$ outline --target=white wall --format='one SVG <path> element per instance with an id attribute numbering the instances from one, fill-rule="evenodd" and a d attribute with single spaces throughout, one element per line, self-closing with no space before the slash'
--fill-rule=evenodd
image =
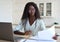
<path id="1" fill-rule="evenodd" d="M 52 9 L 53 7 L 52 14 L 52 16 L 56 19 L 54 20 L 60 24 L 60 7 L 59 3 L 60 5 L 60 0 L 56 0 L 53 2 L 53 6 Z"/>
<path id="2" fill-rule="evenodd" d="M 0 0 L 0 22 L 12 22 L 12 0 Z"/>
<path id="3" fill-rule="evenodd" d="M 16 24 L 18 24 L 20 20 L 24 9 L 25 3 L 27 1 L 23 0 L 13 0 L 13 15 L 12 13 L 13 22 L 11 23 Z"/>
<path id="4" fill-rule="evenodd" d="M 11 23 L 16 24 L 18 24 L 21 18 L 24 8 L 24 7 L 26 3 L 31 1 L 35 2 L 38 6 L 39 9 L 39 3 L 44 3 L 51 2 L 52 4 L 52 17 L 48 18 L 43 18 L 46 25 L 51 25 L 55 22 L 56 22 L 60 23 L 59 21 L 60 21 L 59 17 L 60 18 L 59 14 L 60 16 L 59 12 L 60 13 L 59 9 L 60 10 L 59 6 L 60 7 L 59 5 L 60 1 L 60 0 L 47 0 L 49 1 L 45 0 L 14 0 L 13 3 L 13 13 L 12 18 L 13 16 L 13 22 Z"/>

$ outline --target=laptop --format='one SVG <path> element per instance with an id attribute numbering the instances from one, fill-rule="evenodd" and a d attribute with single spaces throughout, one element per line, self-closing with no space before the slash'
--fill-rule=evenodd
<path id="1" fill-rule="evenodd" d="M 13 31 L 12 27 L 12 23 L 6 22 L 0 22 L 0 40 L 4 40 L 14 42 Z"/>

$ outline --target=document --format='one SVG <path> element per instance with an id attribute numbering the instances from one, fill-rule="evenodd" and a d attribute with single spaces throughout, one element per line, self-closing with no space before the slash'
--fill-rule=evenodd
<path id="1" fill-rule="evenodd" d="M 36 35 L 37 39 L 48 40 L 54 40 L 52 38 L 55 34 L 55 29 L 53 25 L 51 28 L 41 31 L 39 31 L 37 37 Z M 30 37 L 33 38 L 35 37 Z"/>
<path id="2" fill-rule="evenodd" d="M 23 39 L 19 42 L 57 42 L 53 39 L 52 38 L 55 34 L 55 29 L 53 25 L 52 27 L 42 31 L 39 31 L 37 35 L 35 36 L 33 36 L 28 39 Z"/>
<path id="3" fill-rule="evenodd" d="M 53 25 L 52 27 L 46 30 L 39 32 L 38 33 L 38 39 L 47 40 L 53 40 L 52 37 L 55 36 L 55 29 Z"/>

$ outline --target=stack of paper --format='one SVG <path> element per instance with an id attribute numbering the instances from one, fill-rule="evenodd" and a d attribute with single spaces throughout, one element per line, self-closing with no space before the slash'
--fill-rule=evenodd
<path id="1" fill-rule="evenodd" d="M 54 40 L 52 38 L 55 34 L 55 29 L 53 25 L 51 28 L 41 31 L 38 32 L 38 35 L 34 36 L 35 37 L 30 37 L 31 39 L 35 39 L 46 40 Z"/>

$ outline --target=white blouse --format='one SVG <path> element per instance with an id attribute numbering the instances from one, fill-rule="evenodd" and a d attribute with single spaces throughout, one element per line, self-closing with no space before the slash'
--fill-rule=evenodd
<path id="1" fill-rule="evenodd" d="M 37 35 L 38 31 L 41 31 L 46 29 L 45 26 L 45 25 L 42 19 L 37 19 L 37 21 L 36 19 L 32 25 L 29 24 L 29 20 L 27 20 L 26 25 L 25 27 L 22 25 L 22 21 L 20 22 L 18 26 L 14 29 L 14 31 L 18 31 L 22 30 L 22 28 L 26 28 L 23 30 L 26 31 L 30 31 L 28 30 L 32 31 L 32 35 Z"/>

